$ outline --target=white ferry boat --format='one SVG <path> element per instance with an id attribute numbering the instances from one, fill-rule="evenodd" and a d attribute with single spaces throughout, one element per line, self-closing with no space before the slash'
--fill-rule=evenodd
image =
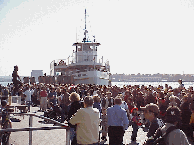
<path id="1" fill-rule="evenodd" d="M 96 43 L 95 36 L 93 42 L 89 40 L 88 33 L 87 35 L 88 32 L 86 28 L 86 8 L 85 11 L 85 22 L 84 37 L 82 41 L 83 42 L 77 42 L 72 45 L 77 47 L 76 48 L 73 52 L 72 56 L 72 60 L 71 61 L 69 56 L 67 59 L 55 60 L 53 60 L 50 64 L 50 76 L 54 76 L 57 77 L 58 82 L 62 83 L 83 84 L 90 84 L 103 85 L 107 85 L 105 86 L 111 85 L 111 77 L 109 61 L 108 61 L 104 63 L 103 60 L 103 56 L 98 63 L 97 52 L 97 47 L 101 44 L 97 42 Z"/>

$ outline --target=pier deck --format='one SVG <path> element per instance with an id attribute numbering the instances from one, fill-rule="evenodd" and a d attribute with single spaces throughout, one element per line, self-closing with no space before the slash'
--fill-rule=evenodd
<path id="1" fill-rule="evenodd" d="M 45 130 L 33 131 L 32 134 L 32 144 L 35 145 L 65 145 L 66 139 L 66 130 L 62 129 L 57 129 L 53 130 Z M 20 131 L 22 132 L 12 132 L 10 138 L 9 144 L 20 145 L 28 145 L 29 141 L 29 132 L 25 131 Z M 127 144 L 132 145 L 139 143 L 139 145 L 142 145 L 146 137 L 147 132 L 144 132 L 142 128 L 139 128 L 137 138 L 137 142 L 131 142 L 132 127 L 130 126 L 126 132 L 125 133 L 123 140 L 123 144 Z M 12 122 L 12 128 L 22 128 L 29 127 L 29 116 L 15 116 L 15 118 L 22 120 L 19 122 Z M 44 120 L 36 117 L 33 117 L 33 127 L 44 127 L 53 126 L 53 124 L 47 124 L 39 123 L 39 121 L 43 121 Z M 34 113 L 36 112 L 37 115 L 43 115 L 43 112 L 37 112 L 39 109 L 39 107 L 31 107 L 31 112 Z M 109 144 L 109 142 L 107 141 L 105 142 L 101 142 L 101 144 Z"/>

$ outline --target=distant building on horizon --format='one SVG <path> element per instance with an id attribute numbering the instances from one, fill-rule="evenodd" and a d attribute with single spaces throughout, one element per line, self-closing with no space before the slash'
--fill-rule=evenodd
<path id="1" fill-rule="evenodd" d="M 38 78 L 39 76 L 43 76 L 43 70 L 32 70 L 31 75 L 31 77 L 35 77 L 35 81 L 38 82 Z"/>

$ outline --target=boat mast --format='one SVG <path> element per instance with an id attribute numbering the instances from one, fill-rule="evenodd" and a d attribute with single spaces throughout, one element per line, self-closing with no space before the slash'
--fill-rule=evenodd
<path id="1" fill-rule="evenodd" d="M 86 40 L 86 32 L 87 34 L 86 25 L 86 8 L 85 10 L 85 29 L 84 33 L 85 37 L 83 38 L 84 44 Z"/>
<path id="2" fill-rule="evenodd" d="M 86 8 L 85 10 L 85 32 L 86 30 Z M 86 37 L 86 32 L 85 34 L 85 39 Z"/>

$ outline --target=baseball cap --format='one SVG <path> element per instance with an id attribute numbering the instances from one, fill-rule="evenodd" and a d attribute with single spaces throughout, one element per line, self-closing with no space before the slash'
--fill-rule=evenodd
<path id="1" fill-rule="evenodd" d="M 144 111 L 147 110 L 154 113 L 158 114 L 159 112 L 159 108 L 156 104 L 152 103 L 151 103 L 149 104 L 148 104 L 144 107 L 140 107 L 140 109 Z"/>
<path id="2" fill-rule="evenodd" d="M 181 113 L 180 109 L 176 106 L 171 106 L 167 108 L 166 113 L 166 121 L 172 123 L 179 121 L 180 121 Z"/>

